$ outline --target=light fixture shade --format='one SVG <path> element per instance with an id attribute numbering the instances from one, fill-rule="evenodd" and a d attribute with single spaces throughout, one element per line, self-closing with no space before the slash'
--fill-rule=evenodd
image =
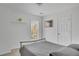
<path id="1" fill-rule="evenodd" d="M 40 6 L 44 3 L 35 3 L 39 6 Z"/>

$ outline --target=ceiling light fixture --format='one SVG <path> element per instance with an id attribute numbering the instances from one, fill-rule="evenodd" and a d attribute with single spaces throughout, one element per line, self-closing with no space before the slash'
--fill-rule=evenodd
<path id="1" fill-rule="evenodd" d="M 44 3 L 35 3 L 39 6 L 40 6 Z"/>
<path id="2" fill-rule="evenodd" d="M 43 14 L 41 11 L 40 14 Z"/>

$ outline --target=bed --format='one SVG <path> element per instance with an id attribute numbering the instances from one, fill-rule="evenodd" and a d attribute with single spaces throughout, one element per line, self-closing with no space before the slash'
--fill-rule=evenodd
<path id="1" fill-rule="evenodd" d="M 20 52 L 21 56 L 79 56 L 79 51 L 75 50 L 77 49 L 72 48 L 72 45 L 67 46 L 63 46 L 58 44 L 52 43 L 48 41 L 47 41 L 44 39 L 39 39 L 41 40 L 28 41 L 20 42 L 21 48 L 20 47 Z M 23 43 L 27 43 L 29 44 L 24 44 L 23 46 Z"/>
<path id="2" fill-rule="evenodd" d="M 49 56 L 49 53 L 53 52 L 63 47 L 64 47 L 64 46 L 53 43 L 49 42 L 44 39 L 39 39 L 41 40 L 29 41 L 20 42 L 21 47 L 20 50 L 21 56 Z M 32 43 L 30 44 L 22 45 L 22 43 Z"/>

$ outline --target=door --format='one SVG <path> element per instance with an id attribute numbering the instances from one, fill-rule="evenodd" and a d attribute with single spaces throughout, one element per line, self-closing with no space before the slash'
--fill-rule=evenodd
<path id="1" fill-rule="evenodd" d="M 70 44 L 71 44 L 72 38 L 72 32 L 71 28 L 72 30 L 72 25 L 71 16 L 60 16 L 59 18 L 58 16 L 57 25 L 57 38 L 58 44 L 65 45 L 66 46 Z"/>

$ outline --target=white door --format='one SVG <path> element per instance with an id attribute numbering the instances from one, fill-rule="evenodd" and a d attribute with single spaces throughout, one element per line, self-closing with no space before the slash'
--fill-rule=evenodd
<path id="1" fill-rule="evenodd" d="M 72 37 L 71 33 L 72 35 L 72 29 L 71 31 L 72 25 L 71 20 L 71 16 L 59 16 L 57 22 L 58 26 L 57 24 L 57 39 L 59 44 L 67 46 L 67 45 L 71 44 L 72 39 L 71 35 Z"/>

